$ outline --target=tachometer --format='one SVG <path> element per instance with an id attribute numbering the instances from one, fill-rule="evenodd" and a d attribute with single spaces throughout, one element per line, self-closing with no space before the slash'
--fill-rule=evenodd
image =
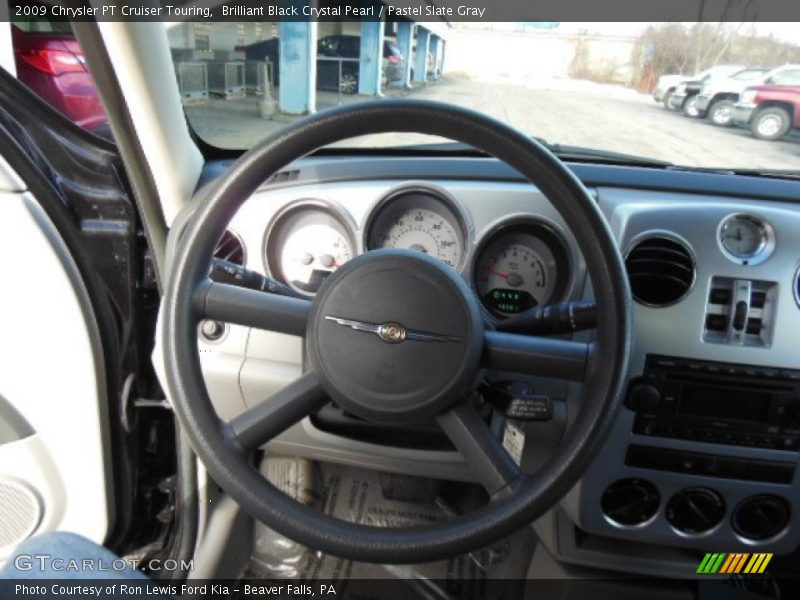
<path id="1" fill-rule="evenodd" d="M 558 300 L 564 289 L 567 278 L 568 263 L 565 249 L 559 238 L 549 229 L 538 223 L 527 225 L 521 224 L 501 230 L 491 237 L 480 251 L 475 266 L 474 280 L 477 293 L 488 310 L 497 316 L 510 316 Z"/>
<path id="2" fill-rule="evenodd" d="M 343 217 L 330 208 L 316 201 L 309 201 L 293 205 L 276 218 L 268 231 L 266 250 L 268 268 L 271 274 L 297 291 L 307 295 L 315 294 L 326 278 L 335 270 L 353 257 L 355 253 L 355 243 L 349 227 Z"/>
<path id="3" fill-rule="evenodd" d="M 438 258 L 457 269 L 462 263 L 465 252 L 465 242 L 464 227 L 454 211 L 445 200 L 432 193 L 414 190 L 402 192 L 387 199 L 379 208 L 368 227 L 367 249 L 388 248 L 402 248 L 422 252 Z"/>

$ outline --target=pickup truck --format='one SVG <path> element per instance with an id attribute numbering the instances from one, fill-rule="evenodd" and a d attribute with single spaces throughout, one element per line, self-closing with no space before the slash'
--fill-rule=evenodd
<path id="1" fill-rule="evenodd" d="M 733 125 L 732 118 L 732 108 L 739 98 L 742 91 L 749 87 L 766 84 L 783 85 L 795 85 L 800 84 L 800 65 L 790 65 L 781 66 L 771 70 L 760 68 L 751 68 L 724 79 L 710 79 L 705 82 L 696 99 L 696 108 L 701 115 L 705 115 L 712 124 L 723 127 Z"/>
<path id="2" fill-rule="evenodd" d="M 800 85 L 778 85 L 771 84 L 755 86 L 745 89 L 740 96 L 739 100 L 733 107 L 733 121 L 738 125 L 749 126 L 751 132 L 756 138 L 773 141 L 782 138 L 794 127 L 800 127 Z"/>
<path id="3" fill-rule="evenodd" d="M 710 69 L 697 77 L 684 80 L 676 87 L 667 104 L 668 110 L 681 111 L 685 116 L 694 118 L 703 116 L 699 112 L 696 104 L 697 96 L 705 83 L 711 80 L 721 78 L 729 78 L 741 72 L 749 70 L 748 67 L 741 65 L 718 65 Z"/>

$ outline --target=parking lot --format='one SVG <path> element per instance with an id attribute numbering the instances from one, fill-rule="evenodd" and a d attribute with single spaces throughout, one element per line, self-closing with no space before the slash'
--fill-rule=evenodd
<path id="1" fill-rule="evenodd" d="M 747 129 L 714 127 L 704 120 L 694 120 L 666 110 L 649 96 L 623 87 L 578 80 L 547 78 L 523 81 L 500 77 L 469 79 L 453 74 L 410 90 L 390 86 L 385 92 L 385 97 L 405 97 L 437 100 L 461 105 L 489 114 L 550 142 L 591 147 L 664 160 L 680 165 L 705 167 L 797 170 L 800 165 L 800 144 L 791 136 L 782 141 L 771 142 L 755 139 Z M 187 114 L 198 133 L 213 144 L 225 147 L 249 147 L 263 137 L 286 125 L 286 118 L 260 118 L 257 96 L 241 100 L 213 100 L 206 104 L 187 106 Z M 317 100 L 319 109 L 364 99 L 320 90 Z M 407 134 L 387 134 L 380 140 L 355 140 L 349 145 L 400 144 L 414 143 L 415 139 Z"/>

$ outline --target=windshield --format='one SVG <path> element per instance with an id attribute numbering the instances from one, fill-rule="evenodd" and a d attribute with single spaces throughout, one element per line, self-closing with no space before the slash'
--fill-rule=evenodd
<path id="1" fill-rule="evenodd" d="M 763 79 L 768 71 L 765 69 L 747 69 L 740 72 L 733 76 L 733 79 L 743 81 Z"/>
<path id="2" fill-rule="evenodd" d="M 186 114 L 194 131 L 210 145 L 226 149 L 245 149 L 303 115 L 337 105 L 394 98 L 437 100 L 466 107 L 495 117 L 559 149 L 567 146 L 576 160 L 585 149 L 594 157 L 606 151 L 643 161 L 659 161 L 687 167 L 797 171 L 797 141 L 790 120 L 795 111 L 789 106 L 785 111 L 787 124 L 768 124 L 781 132 L 779 139 L 760 134 L 754 123 L 759 107 L 739 102 L 742 80 L 760 80 L 769 69 L 785 68 L 787 91 L 800 82 L 788 65 L 800 62 L 800 47 L 796 42 L 796 23 L 575 23 L 343 22 L 241 22 L 165 23 Z M 380 148 L 439 143 L 443 141 L 409 134 L 389 134 L 346 141 L 342 146 Z M 733 82 L 718 98 L 697 97 L 701 86 L 686 84 L 706 77 Z"/>

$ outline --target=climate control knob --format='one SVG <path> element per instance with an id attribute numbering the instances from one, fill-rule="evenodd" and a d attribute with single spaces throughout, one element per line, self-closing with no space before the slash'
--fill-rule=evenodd
<path id="1" fill-rule="evenodd" d="M 656 514 L 660 503 L 660 496 L 656 487 L 648 481 L 640 478 L 627 478 L 615 482 L 604 491 L 601 502 L 601 506 L 604 513 L 610 520 L 619 525 L 632 526 L 639 525 L 648 521 Z"/>
<path id="2" fill-rule="evenodd" d="M 709 488 L 699 487 L 695 487 L 682 490 L 673 496 L 666 505 L 665 514 L 667 521 L 677 530 L 686 534 L 700 534 L 713 528 L 721 522 L 724 516 L 726 507 L 724 500 L 718 492 Z"/>
<path id="3" fill-rule="evenodd" d="M 732 526 L 739 535 L 752 540 L 763 540 L 771 538 L 777 535 L 788 525 L 790 518 L 790 508 L 786 500 L 779 496 L 768 494 L 762 494 L 745 499 L 736 509 L 732 517 Z"/>

